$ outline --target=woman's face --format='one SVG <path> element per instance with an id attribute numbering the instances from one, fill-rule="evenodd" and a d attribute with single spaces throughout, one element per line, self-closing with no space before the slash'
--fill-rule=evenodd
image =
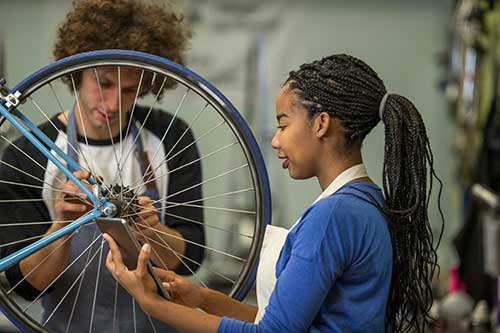
<path id="1" fill-rule="evenodd" d="M 276 116 L 278 123 L 278 127 L 274 136 L 271 142 L 272 147 L 278 151 L 278 158 L 283 160 L 282 167 L 288 170 L 291 177 L 295 179 L 305 179 L 317 176 L 317 169 L 318 139 L 314 132 L 313 121 L 309 119 L 307 112 L 300 102 L 297 95 L 286 86 L 280 90 L 276 100 Z"/>

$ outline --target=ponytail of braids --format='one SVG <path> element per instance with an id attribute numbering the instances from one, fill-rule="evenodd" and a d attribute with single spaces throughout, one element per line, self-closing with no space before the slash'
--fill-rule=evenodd
<path id="1" fill-rule="evenodd" d="M 393 245 L 393 269 L 391 289 L 388 305 L 388 319 L 395 327 L 397 332 L 408 332 L 413 326 L 420 332 L 424 331 L 425 323 L 432 321 L 428 314 L 432 303 L 431 281 L 437 268 L 437 255 L 436 250 L 442 237 L 443 223 L 436 247 L 433 246 L 433 236 L 428 216 L 428 210 L 434 177 L 439 182 L 438 207 L 443 222 L 444 219 L 440 204 L 442 189 L 442 182 L 436 175 L 433 165 L 433 156 L 423 120 L 416 108 L 409 100 L 402 96 L 390 94 L 383 112 L 383 121 L 385 125 L 385 144 L 383 174 L 383 186 L 386 202 L 386 212 L 390 218 L 390 228 Z"/>

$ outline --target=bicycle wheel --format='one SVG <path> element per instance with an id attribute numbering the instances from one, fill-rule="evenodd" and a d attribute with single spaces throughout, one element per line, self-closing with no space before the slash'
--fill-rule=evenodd
<path id="1" fill-rule="evenodd" d="M 153 261 L 156 266 L 175 270 L 197 284 L 221 291 L 239 300 L 244 297 L 253 283 L 257 261 L 265 227 L 270 221 L 270 191 L 262 156 L 248 127 L 234 107 L 218 90 L 192 71 L 162 58 L 133 51 L 109 50 L 85 53 L 61 60 L 38 71 L 12 89 L 12 93 L 18 92 L 21 123 L 33 122 L 60 149 L 102 185 L 103 196 L 117 207 L 116 215 L 131 222 L 138 237 L 152 245 Z M 47 246 L 42 259 L 33 264 L 34 255 L 3 271 L 9 283 L 0 290 L 1 310 L 21 329 L 34 332 L 123 331 L 163 331 L 162 324 L 144 315 L 134 301 L 110 276 L 103 263 L 107 248 L 94 222 L 89 222 L 71 234 Z M 7 146 L 0 161 L 0 209 L 5 212 L 0 225 L 0 250 L 3 257 L 19 250 L 82 215 L 85 211 L 63 215 L 54 206 L 63 199 L 89 210 L 93 204 L 62 185 L 67 181 L 61 170 L 21 135 L 0 134 Z M 144 213 L 144 205 L 154 205 L 156 212 Z M 43 314 L 32 308 L 41 302 Z"/>

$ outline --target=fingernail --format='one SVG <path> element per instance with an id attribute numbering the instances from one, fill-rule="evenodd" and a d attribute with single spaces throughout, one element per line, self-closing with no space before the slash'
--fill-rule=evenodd
<path id="1" fill-rule="evenodd" d="M 147 252 L 151 249 L 150 248 L 149 244 L 145 243 L 142 248 L 145 252 Z"/>

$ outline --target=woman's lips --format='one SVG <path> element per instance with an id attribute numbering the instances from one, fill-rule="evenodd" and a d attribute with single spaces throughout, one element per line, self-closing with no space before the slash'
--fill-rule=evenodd
<path id="1" fill-rule="evenodd" d="M 287 158 L 283 161 L 282 166 L 282 168 L 285 169 L 287 169 L 289 165 L 289 159 Z"/>

